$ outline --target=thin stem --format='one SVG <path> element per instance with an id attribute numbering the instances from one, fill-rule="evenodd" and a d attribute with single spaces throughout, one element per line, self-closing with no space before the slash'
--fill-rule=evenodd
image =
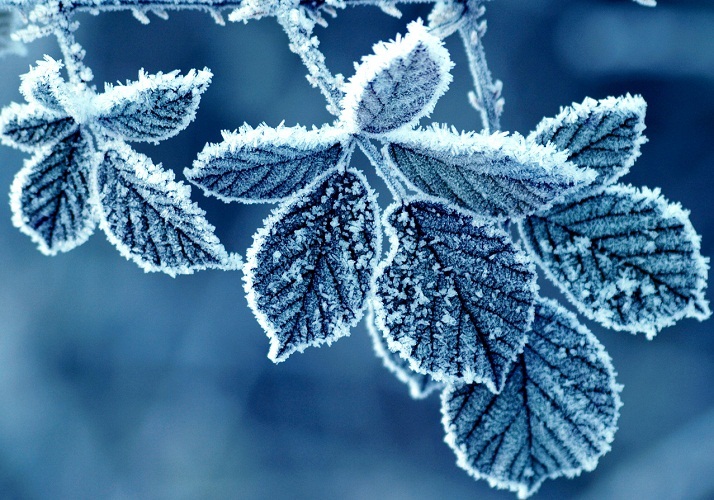
<path id="1" fill-rule="evenodd" d="M 73 32 L 76 28 L 76 24 L 71 21 L 71 12 L 67 10 L 64 4 L 60 2 L 59 9 L 59 17 L 55 25 L 54 33 L 63 56 L 64 63 L 68 74 L 68 79 L 72 83 L 86 86 L 86 83 L 92 80 L 93 76 L 91 71 L 83 62 L 85 51 L 76 40 Z"/>
<path id="2" fill-rule="evenodd" d="M 357 144 L 368 159 L 375 167 L 377 174 L 382 178 L 396 201 L 400 201 L 406 198 L 407 194 L 402 182 L 396 176 L 391 165 L 386 161 L 384 157 L 372 142 L 364 136 L 357 136 L 355 139 Z"/>
<path id="3" fill-rule="evenodd" d="M 470 69 L 474 83 L 475 92 L 472 96 L 471 103 L 481 114 L 484 132 L 494 132 L 500 130 L 500 117 L 503 107 L 503 100 L 501 96 L 501 89 L 502 85 L 500 81 L 494 81 L 488 67 L 482 40 L 486 28 L 485 21 L 479 21 L 479 17 L 483 14 L 484 10 L 478 0 L 470 4 L 463 14 L 465 18 L 463 23 L 458 30 L 463 42 L 468 59 Z"/>

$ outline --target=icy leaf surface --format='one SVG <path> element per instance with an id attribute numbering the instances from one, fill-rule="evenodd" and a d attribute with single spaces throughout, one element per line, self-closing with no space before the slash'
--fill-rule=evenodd
<path id="1" fill-rule="evenodd" d="M 346 87 L 341 120 L 349 129 L 368 134 L 377 135 L 416 123 L 420 118 L 431 113 L 437 101 L 447 89 L 452 77 L 450 71 L 453 65 L 445 48 L 438 38 L 430 34 L 420 22 L 409 23 L 407 35 L 387 43 L 379 43 L 374 46 L 374 54 L 364 57 Z"/>
<path id="2" fill-rule="evenodd" d="M 385 153 L 415 188 L 425 193 L 443 198 L 483 216 L 494 217 L 518 217 L 533 213 L 547 207 L 567 193 L 592 181 L 594 173 L 576 167 L 567 161 L 566 155 L 552 147 L 545 147 L 527 143 L 521 136 L 466 134 L 459 134 L 454 131 L 434 127 L 430 129 L 389 134 L 388 138 L 392 142 L 385 147 Z"/>
<path id="3" fill-rule="evenodd" d="M 33 151 L 37 148 L 46 145 L 50 145 L 68 136 L 77 130 L 77 125 L 73 119 L 63 114 L 48 110 L 36 104 L 22 105 L 12 103 L 0 112 L 0 139 L 5 144 L 26 151 Z"/>
<path id="4" fill-rule="evenodd" d="M 344 133 L 331 127 L 308 131 L 301 127 L 281 127 L 274 129 L 263 125 L 255 129 L 245 126 L 236 133 L 223 133 L 224 142 L 209 145 L 200 153 L 192 168 L 184 170 L 187 179 L 202 189 L 208 195 L 212 195 L 224 201 L 257 202 L 277 201 L 293 194 L 306 186 L 318 176 L 335 167 L 344 151 L 341 141 L 346 139 Z"/>
<path id="5" fill-rule="evenodd" d="M 179 75 L 177 71 L 165 74 L 149 75 L 140 71 L 139 81 L 107 88 L 104 94 L 99 95 L 96 100 L 97 113 L 96 122 L 105 129 L 128 141 L 145 141 L 156 142 L 172 137 L 188 126 L 194 118 L 202 95 L 209 85 L 212 75 L 208 70 L 197 71 L 192 70 L 184 76 Z"/>
<path id="6" fill-rule="evenodd" d="M 22 81 L 20 87 L 20 91 L 25 98 L 30 103 L 35 103 L 49 110 L 57 112 L 66 115 L 64 106 L 61 102 L 60 97 L 62 93 L 66 91 L 64 82 L 60 74 L 62 63 L 53 59 L 46 55 L 44 60 L 38 61 L 36 65 L 30 69 L 30 71 L 22 76 Z"/>
<path id="7" fill-rule="evenodd" d="M 253 245 L 248 252 L 245 273 L 245 287 L 249 304 L 270 339 L 269 358 L 276 362 L 284 361 L 291 353 L 333 341 L 350 333 L 350 328 L 360 320 L 371 285 L 379 244 L 375 225 L 377 210 L 376 200 L 361 174 L 351 171 L 342 172 L 334 170 L 321 177 L 275 211 L 255 236 Z"/>
<path id="8" fill-rule="evenodd" d="M 549 211 L 526 219 L 521 226 L 524 241 L 549 276 L 585 316 L 611 328 L 633 332 L 644 332 L 650 339 L 661 329 L 684 317 L 704 319 L 710 315 L 708 304 L 704 297 L 709 261 L 700 255 L 700 239 L 690 223 L 687 212 L 677 204 L 671 204 L 661 196 L 658 190 L 638 189 L 628 186 L 614 185 L 597 194 L 554 207 Z"/>
<path id="9" fill-rule="evenodd" d="M 618 178 L 626 174 L 640 154 L 640 147 L 647 140 L 643 135 L 646 104 L 642 97 L 627 95 L 623 97 L 610 97 L 597 101 L 588 97 L 581 103 L 566 107 L 555 117 L 542 120 L 534 132 L 530 134 L 528 139 L 534 143 L 544 145 L 550 142 L 559 149 L 568 151 L 568 160 L 579 166 L 590 168 L 597 173 L 596 187 L 613 183 Z"/>
<path id="10" fill-rule="evenodd" d="M 160 271 L 173 276 L 208 268 L 226 268 L 238 265 L 230 259 L 214 232 L 214 228 L 206 221 L 204 212 L 190 200 L 190 188 L 182 183 L 174 181 L 173 173 L 153 164 L 149 158 L 136 152 L 124 143 L 116 142 L 107 144 L 94 181 L 101 227 L 123 256 L 133 261 L 146 271 Z"/>
<path id="11" fill-rule="evenodd" d="M 377 325 L 385 334 L 390 349 L 408 360 L 412 370 L 432 375 L 436 380 L 450 382 L 483 382 L 495 393 L 502 388 L 508 368 L 522 348 L 532 319 L 536 286 L 534 269 L 523 252 L 516 249 L 505 232 L 495 226 L 478 222 L 473 216 L 439 202 L 415 200 L 402 204 L 392 205 L 384 215 L 385 229 L 391 240 L 391 252 L 378 271 L 375 310 Z"/>
<path id="12" fill-rule="evenodd" d="M 430 375 L 420 373 L 411 369 L 408 361 L 404 359 L 396 353 L 389 350 L 386 340 L 374 323 L 374 317 L 373 308 L 369 307 L 366 322 L 367 328 L 372 339 L 375 352 L 382 361 L 385 368 L 386 368 L 396 376 L 398 380 L 408 385 L 410 396 L 414 399 L 423 399 L 427 397 L 435 391 L 443 389 L 443 384 L 434 380 Z"/>
<path id="13" fill-rule="evenodd" d="M 520 499 L 535 493 L 545 479 L 563 476 L 572 477 L 595 468 L 599 457 L 609 451 L 614 434 L 621 404 L 619 397 L 620 386 L 616 384 L 610 359 L 594 336 L 569 313 L 554 301 L 539 299 L 532 328 L 523 352 L 510 370 L 503 391 L 496 396 L 480 384 L 457 384 L 449 387 L 442 393 L 442 411 L 447 443 L 456 452 L 458 465 L 478 479 L 486 479 L 491 486 L 517 492 Z"/>
<path id="14" fill-rule="evenodd" d="M 89 176 L 95 162 L 93 150 L 89 141 L 79 129 L 52 146 L 42 149 L 32 158 L 26 161 L 24 166 L 17 174 L 11 188 L 11 206 L 13 213 L 13 223 L 24 233 L 29 235 L 43 253 L 50 255 L 68 251 L 84 242 L 92 234 L 95 224 L 95 219 L 90 201 L 89 188 Z"/>

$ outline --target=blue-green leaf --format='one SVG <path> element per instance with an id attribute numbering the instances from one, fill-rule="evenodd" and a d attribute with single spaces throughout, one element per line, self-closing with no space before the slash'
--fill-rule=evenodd
<path id="1" fill-rule="evenodd" d="M 257 233 L 248 254 L 245 269 L 245 287 L 249 304 L 270 339 L 269 358 L 276 362 L 284 361 L 291 353 L 332 341 L 347 335 L 362 316 L 370 289 L 379 246 L 379 238 L 375 225 L 378 210 L 375 198 L 362 175 L 356 172 L 332 170 L 276 210 Z"/>
<path id="2" fill-rule="evenodd" d="M 184 173 L 189 181 L 198 186 L 208 195 L 212 195 L 226 202 L 237 201 L 246 203 L 279 201 L 295 193 L 309 184 L 318 176 L 335 167 L 346 149 L 341 142 L 347 139 L 346 134 L 332 127 L 310 130 L 299 127 L 280 127 L 276 129 L 261 125 L 255 129 L 245 126 L 236 133 L 223 133 L 224 142 L 209 145 L 199 154 L 191 169 L 186 169 Z"/>
<path id="3" fill-rule="evenodd" d="M 595 337 L 570 313 L 553 301 L 540 299 L 535 309 L 535 318 L 523 352 L 510 370 L 503 391 L 496 396 L 480 384 L 457 384 L 446 388 L 442 395 L 442 412 L 447 442 L 457 454 L 457 464 L 478 479 L 487 479 L 492 486 L 517 492 L 520 499 L 534 494 L 545 479 L 563 476 L 572 477 L 595 468 L 599 457 L 609 451 L 614 435 L 620 407 L 619 390 L 610 359 Z"/>
<path id="4" fill-rule="evenodd" d="M 16 176 L 11 189 L 11 206 L 13 213 L 13 222 L 21 231 L 30 236 L 42 252 L 49 255 L 68 251 L 86 241 L 95 228 L 95 217 L 90 200 L 89 181 L 90 173 L 96 163 L 91 143 L 81 130 L 76 130 L 52 146 L 42 149 L 32 158 L 26 161 L 24 166 Z"/>
<path id="5" fill-rule="evenodd" d="M 650 339 L 661 329 L 685 317 L 704 319 L 710 315 L 709 306 L 704 296 L 709 261 L 700 254 L 700 239 L 689 221 L 688 213 L 677 204 L 670 204 L 658 191 L 616 185 L 582 199 L 554 206 L 551 210 L 525 220 L 520 227 L 526 245 L 549 276 L 585 316 L 613 329 L 645 333 Z"/>
<path id="6" fill-rule="evenodd" d="M 77 131 L 77 123 L 69 116 L 45 109 L 37 104 L 20 105 L 13 103 L 3 109 L 0 115 L 0 140 L 5 144 L 26 151 L 34 151 L 38 148 L 46 145 L 50 145 Z"/>
<path id="7" fill-rule="evenodd" d="M 149 158 L 133 150 L 123 142 L 107 143 L 93 183 L 96 195 L 101 227 L 123 256 L 133 261 L 146 271 L 160 271 L 170 275 L 189 274 L 197 270 L 212 268 L 226 269 L 236 267 L 239 262 L 230 257 L 214 233 L 214 229 L 205 218 L 205 214 L 190 198 L 190 188 L 183 183 L 175 182 L 173 173 L 153 164 Z"/>
<path id="8" fill-rule="evenodd" d="M 436 201 L 414 200 L 391 206 L 384 215 L 384 224 L 391 241 L 391 252 L 378 271 L 375 309 L 377 324 L 386 336 L 389 348 L 408 360 L 412 369 L 433 376 L 436 380 L 450 382 L 483 382 L 495 393 L 502 388 L 508 369 L 522 348 L 532 319 L 536 287 L 534 270 L 526 255 L 512 244 L 508 235 L 496 226 L 481 223 L 470 214 Z"/>

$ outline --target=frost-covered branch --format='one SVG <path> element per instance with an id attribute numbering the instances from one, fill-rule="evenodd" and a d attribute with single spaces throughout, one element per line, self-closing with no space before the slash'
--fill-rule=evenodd
<path id="1" fill-rule="evenodd" d="M 501 96 L 502 84 L 500 80 L 494 81 L 487 64 L 485 52 L 482 42 L 486 29 L 486 22 L 480 18 L 486 10 L 481 4 L 483 0 L 474 0 L 473 2 L 469 2 L 463 14 L 464 20 L 458 30 L 461 37 L 468 57 L 470 70 L 474 81 L 475 93 L 470 94 L 470 102 L 481 114 L 484 131 L 493 132 L 500 130 L 500 116 L 502 112 L 504 102 Z"/>

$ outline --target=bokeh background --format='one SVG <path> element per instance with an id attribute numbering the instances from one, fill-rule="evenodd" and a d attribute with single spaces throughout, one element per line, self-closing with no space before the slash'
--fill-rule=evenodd
<path id="1" fill-rule="evenodd" d="M 415 402 L 376 357 L 363 324 L 330 348 L 310 349 L 276 366 L 267 359 L 268 341 L 246 306 L 240 273 L 211 271 L 177 279 L 145 273 L 118 255 L 100 232 L 69 254 L 46 258 L 12 225 L 8 203 L 0 203 L 0 499 L 146 498 L 151 499 L 431 499 L 514 498 L 474 480 L 455 465 L 455 457 L 443 441 L 438 396 Z M 582 98 L 641 93 L 649 103 L 646 132 L 650 140 L 626 181 L 636 185 L 661 186 L 665 195 L 689 208 L 706 256 L 714 254 L 714 4 L 709 0 L 662 0 L 655 10 L 624 0 L 500 0 L 489 3 L 485 44 L 493 74 L 504 81 L 503 129 L 526 133 L 541 119 Z M 331 121 L 320 94 L 306 83 L 303 67 L 287 47 L 286 38 L 273 20 L 218 27 L 207 14 L 182 12 L 143 27 L 127 13 L 82 15 L 78 36 L 99 84 L 136 78 L 140 67 L 150 72 L 209 67 L 215 75 L 193 125 L 163 145 L 137 147 L 180 175 L 208 141 L 220 141 L 220 131 L 249 123 L 319 125 Z M 614 447 L 595 471 L 573 480 L 546 481 L 539 498 L 714 499 L 714 322 L 681 321 L 649 342 L 642 336 L 607 331 L 585 320 L 613 357 L 624 402 Z M 331 69 L 350 76 L 356 59 L 370 52 L 372 43 L 405 31 L 405 22 L 428 13 L 426 6 L 409 6 L 400 21 L 370 7 L 349 8 L 318 32 Z M 194 190 L 194 197 L 207 211 L 226 247 L 243 253 L 271 207 L 225 205 Z M 468 130 L 479 129 L 478 115 L 465 102 L 470 81 L 459 39 L 446 43 L 456 64 L 453 87 L 440 101 L 432 118 Z M 0 105 L 20 100 L 18 76 L 45 53 L 60 58 L 54 39 L 31 43 L 27 55 L 0 59 Z M 0 151 L 0 190 L 7 190 L 25 155 L 4 147 Z M 384 207 L 389 200 L 382 184 L 371 175 Z M 369 171 L 366 160 L 356 153 L 354 162 Z M 544 293 L 559 297 L 545 282 Z"/>

